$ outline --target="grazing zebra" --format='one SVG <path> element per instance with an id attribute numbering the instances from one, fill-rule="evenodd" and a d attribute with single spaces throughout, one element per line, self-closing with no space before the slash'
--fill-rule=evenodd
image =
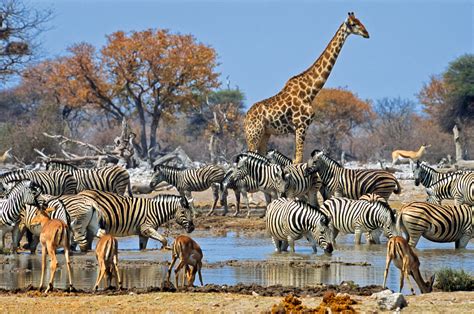
<path id="1" fill-rule="evenodd" d="M 12 232 L 12 252 L 17 250 L 18 223 L 22 209 L 27 205 L 38 205 L 38 197 L 41 193 L 41 187 L 33 181 L 25 180 L 16 183 L 10 191 L 6 194 L 6 198 L 0 202 L 0 229 L 2 232 L 2 242 L 4 246 L 4 235 L 8 232 Z"/>
<path id="2" fill-rule="evenodd" d="M 444 173 L 439 172 L 425 164 L 417 161 L 415 168 L 413 170 L 416 187 L 421 183 L 426 189 L 428 195 L 427 202 L 436 204 L 441 205 L 442 200 L 449 199 L 454 199 L 453 192 L 456 180 L 465 173 L 470 173 L 465 171 L 458 171 L 454 172 Z"/>
<path id="3" fill-rule="evenodd" d="M 96 234 L 99 236 L 106 233 L 119 237 L 134 235 L 139 235 L 139 242 L 140 249 L 145 249 L 149 237 L 161 242 L 164 249 L 167 245 L 167 239 L 157 232 L 157 228 L 164 223 L 174 218 L 178 224 L 185 228 L 188 233 L 192 232 L 194 228 L 191 209 L 186 197 L 171 195 L 159 195 L 152 199 L 144 198 L 126 197 L 112 193 L 92 190 L 82 192 L 77 195 L 83 195 L 95 201 L 99 219 L 99 227 Z"/>
<path id="4" fill-rule="evenodd" d="M 110 166 L 94 169 L 83 169 L 64 162 L 54 161 L 49 161 L 46 165 L 46 170 L 62 170 L 71 173 L 77 181 L 77 192 L 80 192 L 84 190 L 98 190 L 107 192 L 111 192 L 124 195 L 128 187 L 128 195 L 132 197 L 129 172 L 121 166 Z"/>
<path id="5" fill-rule="evenodd" d="M 305 236 L 312 245 L 312 249 L 316 253 L 318 244 L 327 253 L 333 252 L 332 235 L 332 226 L 328 217 L 322 212 L 316 208 L 304 202 L 291 200 L 284 198 L 279 198 L 274 200 L 268 205 L 266 217 L 266 226 L 267 230 L 271 236 L 277 252 L 286 251 L 289 244 L 291 252 L 295 252 L 294 245 L 295 241 Z"/>
<path id="6" fill-rule="evenodd" d="M 222 167 L 215 165 L 209 165 L 195 169 L 180 169 L 163 165 L 156 165 L 154 169 L 155 173 L 150 183 L 150 187 L 154 188 L 160 183 L 164 181 L 176 187 L 176 188 L 182 197 L 187 197 L 188 201 L 190 202 L 193 213 L 195 214 L 195 210 L 191 191 L 202 191 L 206 190 L 210 187 L 212 188 L 214 200 L 211 212 L 212 213 L 216 206 L 219 196 L 220 185 L 225 175 L 225 171 Z"/>
<path id="7" fill-rule="evenodd" d="M 221 203 L 224 208 L 224 216 L 228 211 L 227 199 L 228 193 L 228 189 L 234 190 L 236 201 L 236 210 L 234 216 L 238 215 L 240 211 L 240 195 L 242 195 L 246 204 L 247 212 L 247 218 L 251 217 L 250 216 L 250 212 L 249 201 L 247 193 L 253 193 L 259 191 L 259 187 L 258 182 L 249 176 L 244 176 L 238 179 L 236 176 L 237 170 L 232 168 L 227 171 L 222 182 L 221 187 Z M 212 210 L 211 210 L 208 215 L 212 214 Z"/>
<path id="8" fill-rule="evenodd" d="M 18 170 L 14 170 L 0 175 L 0 183 L 5 185 L 13 182 L 25 180 L 30 180 L 36 182 L 41 188 L 44 194 L 52 195 L 75 194 L 77 187 L 77 180 L 69 173 L 61 170 L 49 171 L 40 171 Z"/>
<path id="9" fill-rule="evenodd" d="M 313 206 L 319 207 L 317 196 L 317 191 L 321 191 L 322 184 L 321 180 L 316 171 L 309 175 L 306 175 L 307 164 L 305 163 L 293 164 L 291 159 L 276 150 L 270 150 L 267 154 L 268 159 L 273 163 L 277 164 L 284 167 L 284 175 L 286 184 L 285 195 L 289 198 L 301 198 L 306 196 L 309 203 Z"/>
<path id="10" fill-rule="evenodd" d="M 273 164 L 265 157 L 260 155 L 257 156 L 256 153 L 246 153 L 237 155 L 233 166 L 237 169 L 236 178 L 241 180 L 244 176 L 248 176 L 257 182 L 259 190 L 265 193 L 265 198 L 268 205 L 272 198 L 276 198 L 285 192 L 287 184 L 284 178 L 283 168 L 279 165 Z"/>
<path id="11" fill-rule="evenodd" d="M 454 203 L 457 205 L 465 204 L 469 205 L 474 206 L 474 172 L 470 172 L 462 175 L 457 179 L 454 186 L 453 193 Z"/>
<path id="12" fill-rule="evenodd" d="M 392 192 L 398 194 L 402 191 L 399 183 L 395 177 L 390 173 L 382 170 L 362 169 L 348 169 L 344 168 L 337 162 L 329 157 L 321 151 L 315 150 L 311 153 L 311 158 L 308 162 L 307 174 L 317 171 L 319 174 L 323 183 L 326 187 L 327 191 L 337 197 L 346 197 L 352 199 L 359 199 L 362 195 L 371 193 L 379 195 L 388 200 Z"/>
<path id="13" fill-rule="evenodd" d="M 472 236 L 472 217 L 473 215 L 471 206 L 465 205 L 440 205 L 423 202 L 412 202 L 400 208 L 397 219 L 397 229 L 400 234 L 402 231 L 406 234 L 409 245 L 415 248 L 421 236 L 431 241 L 436 242 L 455 242 L 455 248 L 465 248 Z"/>
<path id="14" fill-rule="evenodd" d="M 367 241 L 371 240 L 376 243 L 380 243 L 379 238 L 378 230 L 383 229 L 384 233 L 387 238 L 394 236 L 395 226 L 395 215 L 385 199 L 379 195 L 373 194 L 368 194 L 363 196 L 358 200 L 353 200 L 345 198 L 332 198 L 325 201 L 321 207 L 321 211 L 325 213 L 331 220 L 334 226 L 333 239 L 333 243 L 336 243 L 336 238 L 339 232 L 346 233 L 355 234 L 355 244 L 360 244 L 362 232 L 366 233 Z"/>

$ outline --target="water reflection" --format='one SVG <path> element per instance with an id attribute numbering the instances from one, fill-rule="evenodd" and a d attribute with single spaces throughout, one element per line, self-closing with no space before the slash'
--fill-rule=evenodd
<path id="1" fill-rule="evenodd" d="M 269 238 L 262 236 L 252 237 L 240 236 L 234 233 L 229 233 L 225 236 L 217 237 L 200 237 L 196 235 L 195 239 L 203 248 L 205 264 L 220 262 L 230 260 L 247 260 L 255 262 L 243 267 L 233 267 L 229 266 L 208 268 L 204 265 L 203 273 L 204 283 L 227 284 L 235 284 L 240 282 L 248 284 L 306 286 L 320 283 L 331 284 L 338 284 L 344 281 L 353 281 L 360 285 L 381 284 L 383 280 L 386 247 L 384 243 L 380 245 L 353 245 L 353 236 L 340 236 L 337 247 L 332 256 L 323 255 L 321 251 L 316 254 L 311 254 L 312 248 L 303 241 L 297 242 L 296 254 L 285 253 L 275 254 Z M 119 259 L 130 261 L 145 261 L 139 267 L 130 263 L 120 263 L 124 287 L 141 287 L 160 286 L 166 275 L 167 266 L 156 262 L 169 261 L 171 252 L 154 250 L 160 248 L 160 242 L 150 241 L 149 246 L 152 250 L 145 252 L 139 252 L 137 237 L 119 238 Z M 471 265 L 474 255 L 471 242 L 466 250 L 454 250 L 452 243 L 442 244 L 429 242 L 423 239 L 419 243 L 417 251 L 420 257 L 423 276 L 431 274 L 443 266 L 472 272 Z M 0 264 L 0 288 L 21 288 L 30 285 L 38 286 L 41 273 L 41 255 L 26 254 L 3 256 L 4 263 Z M 78 254 L 72 256 L 73 283 L 76 288 L 91 289 L 97 274 L 95 257 L 92 251 L 86 255 Z M 55 287 L 66 288 L 67 278 L 63 254 L 58 254 L 60 266 L 55 279 Z M 388 287 L 397 291 L 399 282 L 399 271 L 392 265 L 388 279 Z M 329 267 L 312 268 L 290 267 L 290 262 L 329 263 Z M 354 263 L 367 262 L 372 266 L 346 266 L 342 262 L 350 262 Z"/>

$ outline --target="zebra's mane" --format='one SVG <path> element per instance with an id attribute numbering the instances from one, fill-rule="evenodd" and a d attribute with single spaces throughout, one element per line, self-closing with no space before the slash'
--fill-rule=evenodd
<path id="1" fill-rule="evenodd" d="M 267 156 L 271 153 L 275 155 L 275 159 L 281 158 L 282 159 L 286 162 L 292 163 L 292 162 L 291 158 L 288 157 L 279 151 L 274 149 L 273 149 L 269 151 L 268 150 Z"/>
<path id="2" fill-rule="evenodd" d="M 152 198 L 152 200 L 161 201 L 169 201 L 180 200 L 181 198 L 182 197 L 178 195 L 164 194 L 159 194 Z"/>
<path id="3" fill-rule="evenodd" d="M 154 167 L 154 171 L 158 170 L 156 169 L 172 170 L 179 171 L 186 170 L 186 168 L 180 168 L 167 165 L 159 164 L 160 165 L 155 165 Z"/>
<path id="4" fill-rule="evenodd" d="M 71 168 L 75 170 L 76 170 L 80 169 L 76 166 L 71 164 L 64 161 L 48 161 L 46 164 L 46 170 L 51 170 L 50 167 L 51 164 L 56 164 L 64 166 Z"/>
<path id="5" fill-rule="evenodd" d="M 268 165 L 272 164 L 270 160 L 266 157 L 254 152 L 246 152 L 248 153 L 244 153 L 237 155 L 235 162 L 237 163 L 239 162 L 241 158 L 246 157 L 250 160 L 254 161 L 258 163 L 262 163 L 266 165 Z"/>
<path id="6" fill-rule="evenodd" d="M 372 199 L 358 199 L 369 203 L 376 204 L 377 204 L 385 209 L 390 213 L 390 217 L 392 222 L 395 222 L 396 220 L 395 214 L 393 210 L 388 203 L 388 202 L 371 198 Z"/>

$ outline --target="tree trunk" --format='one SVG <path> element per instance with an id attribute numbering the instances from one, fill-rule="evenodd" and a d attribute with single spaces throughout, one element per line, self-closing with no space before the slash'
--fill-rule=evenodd
<path id="1" fill-rule="evenodd" d="M 453 132 L 455 147 L 456 158 L 456 162 L 457 162 L 464 159 L 463 156 L 462 137 L 462 129 L 459 128 L 457 124 L 455 124 L 455 125 L 453 128 Z"/>
<path id="2" fill-rule="evenodd" d="M 161 114 L 155 114 L 151 123 L 150 130 L 150 141 L 148 158 L 151 160 L 152 156 L 149 155 L 154 152 L 152 151 L 157 148 L 158 145 L 157 140 L 157 128 L 158 130 Z M 156 151 L 154 155 L 155 157 L 156 155 Z"/>
<path id="3" fill-rule="evenodd" d="M 147 156 L 148 148 L 147 144 L 146 123 L 145 115 L 144 110 L 141 104 L 136 104 L 137 110 L 139 115 L 140 129 L 140 140 L 141 156 L 139 157 L 146 158 Z"/>

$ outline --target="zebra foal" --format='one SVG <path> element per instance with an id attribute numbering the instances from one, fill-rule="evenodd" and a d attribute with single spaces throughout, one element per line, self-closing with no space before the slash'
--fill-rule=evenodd
<path id="1" fill-rule="evenodd" d="M 285 198 L 279 198 L 274 200 L 268 205 L 266 217 L 266 227 L 267 231 L 271 236 L 277 252 L 286 251 L 289 244 L 291 251 L 295 253 L 294 242 L 304 236 L 312 244 L 312 248 L 315 254 L 317 251 L 317 246 L 319 246 L 327 253 L 332 253 L 333 249 L 332 238 L 332 226 L 329 218 L 322 212 L 316 208 L 304 202 L 300 201 L 289 200 Z"/>

